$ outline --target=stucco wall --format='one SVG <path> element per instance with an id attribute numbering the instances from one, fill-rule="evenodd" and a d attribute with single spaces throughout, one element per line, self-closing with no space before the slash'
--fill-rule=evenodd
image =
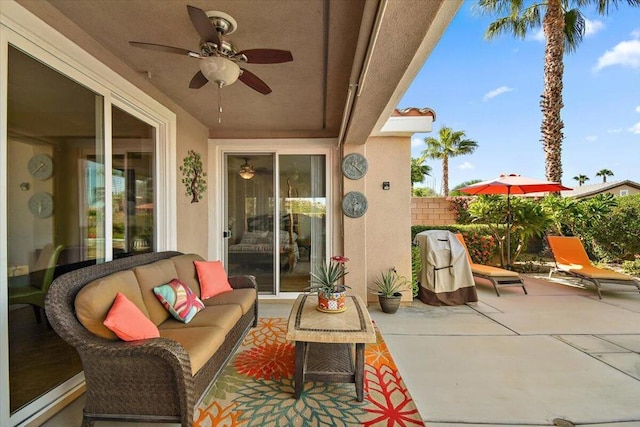
<path id="1" fill-rule="evenodd" d="M 367 244 L 369 249 L 367 253 L 367 285 L 374 288 L 373 280 L 384 271 L 395 267 L 399 275 L 407 278 L 411 278 L 411 249 L 410 210 L 411 206 L 410 187 L 410 173 L 409 160 L 411 156 L 410 137 L 377 137 L 367 140 L 367 154 L 369 161 L 369 170 L 366 188 L 369 202 L 368 220 L 366 226 Z M 408 301 L 412 299 L 411 291 L 404 291 L 403 300 Z M 389 182 L 390 190 L 384 190 L 382 186 L 384 182 Z M 369 294 L 369 299 L 377 302 L 377 296 Z"/>
<path id="2" fill-rule="evenodd" d="M 369 168 L 365 178 L 354 181 L 345 178 L 343 192 L 356 191 L 364 192 L 368 201 L 368 209 L 365 215 L 356 219 L 343 216 L 345 255 L 351 259 L 348 266 L 350 273 L 347 277 L 347 284 L 352 287 L 351 292 L 359 295 L 373 303 L 378 299 L 367 290 L 374 286 L 374 280 L 382 272 L 395 267 L 400 275 L 411 278 L 410 229 L 410 170 L 408 163 L 410 156 L 410 137 L 374 137 L 369 139 L 365 145 L 345 146 L 345 155 L 354 152 L 359 152 L 367 157 Z M 410 291 L 406 291 L 402 301 L 408 301 L 412 299 Z M 390 190 L 383 190 L 382 184 L 385 180 L 390 183 Z"/>
<path id="3" fill-rule="evenodd" d="M 456 224 L 456 219 L 455 212 L 450 209 L 450 201 L 448 198 L 440 197 L 413 197 L 411 200 L 411 225 L 441 225 Z"/>
<path id="4" fill-rule="evenodd" d="M 178 250 L 185 253 L 196 253 L 206 258 L 208 253 L 208 198 L 212 196 L 212 185 L 210 177 L 206 176 L 207 190 L 200 201 L 196 203 L 191 203 L 192 197 L 185 194 L 186 187 L 182 182 L 183 174 L 178 170 L 176 178 L 177 233 Z M 183 164 L 183 160 L 188 154 L 188 150 L 193 150 L 201 155 L 203 166 L 206 171 L 208 162 L 208 129 L 187 114 L 177 114 L 177 142 L 176 155 L 178 168 Z"/>

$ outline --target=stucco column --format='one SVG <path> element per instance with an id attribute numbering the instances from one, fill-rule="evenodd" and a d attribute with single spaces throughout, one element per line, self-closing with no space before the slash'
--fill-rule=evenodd
<path id="1" fill-rule="evenodd" d="M 343 214 L 341 209 L 344 234 L 343 242 L 344 248 L 344 255 L 350 260 L 347 264 L 349 273 L 345 278 L 345 284 L 350 286 L 349 294 L 358 295 L 365 301 L 367 300 L 367 241 L 366 228 L 367 218 L 369 211 L 359 218 L 351 218 Z M 359 191 L 366 195 L 366 185 L 367 175 L 359 180 L 351 180 L 342 176 L 343 186 L 342 197 L 346 194 L 351 191 Z M 365 145 L 354 145 L 344 145 L 344 156 L 356 152 L 366 157 L 366 152 Z M 342 202 L 342 198 L 339 200 L 340 206 Z M 339 159 L 340 164 L 343 159 Z"/>

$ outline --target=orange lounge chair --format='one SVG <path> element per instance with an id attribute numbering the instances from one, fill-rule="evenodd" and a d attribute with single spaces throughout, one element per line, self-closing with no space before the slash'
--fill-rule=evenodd
<path id="1" fill-rule="evenodd" d="M 591 282 L 595 285 L 599 298 L 602 299 L 601 288 L 603 282 L 630 285 L 634 285 L 640 292 L 640 283 L 631 276 L 611 270 L 594 267 L 591 262 L 581 242 L 578 237 L 554 236 L 547 236 L 547 240 L 555 261 L 555 269 L 550 270 L 549 279 L 554 272 L 560 272 Z"/>
<path id="2" fill-rule="evenodd" d="M 498 289 L 498 286 L 515 286 L 522 287 L 525 294 L 527 294 L 527 291 L 524 282 L 518 273 L 508 270 L 486 265 L 473 263 L 462 234 L 456 233 L 455 235 L 464 247 L 466 252 L 473 276 L 485 279 L 491 282 L 497 295 L 500 296 Z"/>

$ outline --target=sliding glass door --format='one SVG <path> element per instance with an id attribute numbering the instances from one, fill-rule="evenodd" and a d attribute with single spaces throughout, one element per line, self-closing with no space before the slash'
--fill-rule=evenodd
<path id="1" fill-rule="evenodd" d="M 15 47 L 8 46 L 7 136 L 7 193 L 3 201 L 7 208 L 7 283 L 8 304 L 7 319 L 9 343 L 9 393 L 10 413 L 23 412 L 29 404 L 82 372 L 82 364 L 75 349 L 62 340 L 48 324 L 44 310 L 44 302 L 51 281 L 62 273 L 115 258 L 154 250 L 156 246 L 156 143 L 156 128 L 112 104 L 110 114 L 105 113 L 105 97 L 95 92 Z M 111 140 L 105 138 L 108 115 L 110 119 Z"/>
<path id="2" fill-rule="evenodd" d="M 225 179 L 224 248 L 229 274 L 253 274 L 258 282 L 259 291 L 264 294 L 278 294 L 282 292 L 301 292 L 309 286 L 310 271 L 325 258 L 327 242 L 326 229 L 326 155 L 258 153 L 230 153 L 225 155 Z"/>

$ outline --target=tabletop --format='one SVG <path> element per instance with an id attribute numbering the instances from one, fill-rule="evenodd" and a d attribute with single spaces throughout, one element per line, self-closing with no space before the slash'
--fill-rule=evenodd
<path id="1" fill-rule="evenodd" d="M 346 311 L 339 313 L 324 313 L 317 310 L 317 296 L 309 294 L 299 295 L 294 304 L 288 321 L 286 339 L 292 341 L 332 343 L 368 343 L 377 341 L 371 318 L 366 306 L 362 299 L 358 296 L 350 295 L 346 297 Z"/>

